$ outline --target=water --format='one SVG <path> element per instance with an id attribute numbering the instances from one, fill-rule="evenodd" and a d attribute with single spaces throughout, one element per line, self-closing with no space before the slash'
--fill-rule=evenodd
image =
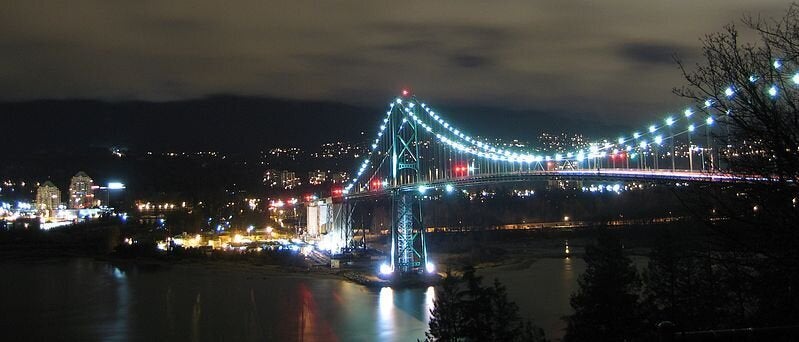
<path id="1" fill-rule="evenodd" d="M 569 258 L 546 258 L 538 260 L 525 270 L 517 270 L 491 269 L 481 273 L 486 284 L 493 282 L 493 278 L 498 278 L 501 283 L 506 286 L 509 299 L 515 302 L 519 306 L 522 317 L 533 320 L 536 325 L 544 329 L 547 337 L 551 339 L 557 339 L 562 337 L 565 323 L 561 318 L 572 312 L 569 301 L 571 293 L 578 289 L 577 280 L 579 276 L 585 269 L 585 262 L 580 258 L 571 257 Z"/>
<path id="2" fill-rule="evenodd" d="M 143 271 L 135 268 L 126 272 L 107 263 L 83 259 L 18 264 L 0 263 L 0 271 L 4 276 L 0 286 L 0 340 L 153 341 L 165 340 L 176 341 L 405 341 L 423 338 L 434 293 L 433 289 L 401 290 L 371 290 L 345 281 L 297 276 L 255 276 L 240 272 L 175 268 L 168 271 Z"/>
<path id="3" fill-rule="evenodd" d="M 307 276 L 251 274 L 244 271 L 226 271 L 220 267 L 212 269 L 174 267 L 169 270 L 146 271 L 135 267 L 125 271 L 110 264 L 87 259 L 19 263 L 0 263 L 3 280 L 0 284 L 0 332 L 0 340 L 150 341 L 159 340 L 182 341 L 223 341 L 257 340 L 284 341 L 413 341 L 424 338 L 434 295 L 433 288 L 398 290 L 388 289 L 372 290 L 345 281 Z M 483 272 L 486 283 L 497 277 L 507 286 L 510 299 L 518 303 L 523 317 L 532 318 L 551 338 L 562 337 L 563 322 L 559 318 L 570 313 L 569 296 L 576 288 L 576 279 L 586 266 L 581 259 L 542 259 L 521 270 L 493 269 Z"/>

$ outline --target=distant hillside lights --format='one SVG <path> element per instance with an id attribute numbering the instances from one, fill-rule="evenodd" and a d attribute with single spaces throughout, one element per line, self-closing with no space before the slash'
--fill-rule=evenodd
<path id="1" fill-rule="evenodd" d="M 296 188 L 302 184 L 302 180 L 295 171 L 287 170 L 268 169 L 264 171 L 262 182 L 267 188 L 279 188 L 288 190 Z M 348 172 L 333 172 L 329 170 L 316 170 L 308 172 L 308 184 L 319 186 L 327 183 L 336 184 L 341 184 L 346 182 L 349 178 Z"/>

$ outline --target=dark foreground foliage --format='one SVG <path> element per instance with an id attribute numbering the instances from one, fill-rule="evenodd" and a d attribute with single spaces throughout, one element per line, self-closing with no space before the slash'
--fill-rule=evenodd
<path id="1" fill-rule="evenodd" d="M 492 286 L 482 286 L 482 278 L 476 275 L 474 268 L 467 268 L 461 276 L 457 276 L 448 271 L 440 286 L 436 288 L 436 297 L 429 326 L 429 330 L 426 334 L 427 341 L 545 341 L 543 330 L 535 326 L 530 322 L 521 318 L 518 312 L 518 306 L 508 300 L 505 287 L 495 279 Z"/>

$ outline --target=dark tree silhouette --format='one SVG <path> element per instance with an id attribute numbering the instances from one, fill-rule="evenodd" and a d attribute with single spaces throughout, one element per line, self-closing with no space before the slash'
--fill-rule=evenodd
<path id="1" fill-rule="evenodd" d="M 642 276 L 645 287 L 643 293 L 643 305 L 651 322 L 671 321 L 680 330 L 697 330 L 723 327 L 724 323 L 732 320 L 734 310 L 730 304 L 736 302 L 718 281 L 721 277 L 721 272 L 714 264 L 712 256 L 708 254 L 706 244 L 683 229 L 676 231 L 668 229 L 658 236 L 647 267 Z"/>
<path id="2" fill-rule="evenodd" d="M 446 276 L 436 290 L 436 296 L 433 302 L 435 308 L 431 310 L 431 316 L 429 324 L 429 332 L 425 333 L 428 340 L 441 341 L 454 341 L 465 334 L 465 329 L 462 325 L 464 321 L 461 308 L 464 294 L 460 288 L 460 279 L 447 270 Z"/>
<path id="3" fill-rule="evenodd" d="M 633 340 L 642 334 L 644 325 L 639 306 L 640 279 L 632 262 L 625 254 L 621 243 L 607 228 L 600 228 L 596 244 L 587 246 L 585 254 L 586 269 L 579 279 L 579 290 L 571 296 L 571 305 L 574 310 L 573 314 L 565 318 L 567 325 L 564 341 L 616 341 Z"/>
<path id="4" fill-rule="evenodd" d="M 518 312 L 518 305 L 508 300 L 505 288 L 495 278 L 493 286 L 483 287 L 482 278 L 476 275 L 474 268 L 467 268 L 464 272 L 462 277 L 458 277 L 448 272 L 442 283 L 436 290 L 436 297 L 429 326 L 429 330 L 426 335 L 428 341 L 545 341 L 543 330 L 535 326 L 530 322 L 522 319 Z"/>
<path id="5" fill-rule="evenodd" d="M 674 90 L 677 94 L 696 101 L 703 110 L 702 115 L 716 118 L 712 136 L 719 146 L 733 146 L 716 152 L 725 163 L 726 170 L 742 178 L 755 176 L 771 180 L 757 184 L 740 184 L 733 187 L 701 186 L 693 198 L 687 199 L 689 204 L 716 234 L 714 269 L 719 272 L 717 280 L 736 296 L 738 322 L 729 321 L 727 326 L 794 324 L 799 316 L 799 251 L 799 232 L 795 229 L 799 218 L 799 118 L 799 6 L 793 3 L 782 18 L 775 19 L 747 16 L 743 18 L 744 27 L 754 34 L 755 40 L 742 42 L 737 27 L 730 25 L 722 32 L 711 34 L 703 39 L 703 61 L 691 68 L 679 63 L 688 85 Z M 714 221 L 702 213 L 712 212 L 727 221 Z"/>

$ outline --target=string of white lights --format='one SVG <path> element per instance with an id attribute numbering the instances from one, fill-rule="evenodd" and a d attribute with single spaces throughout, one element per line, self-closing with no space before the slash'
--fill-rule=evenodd
<path id="1" fill-rule="evenodd" d="M 652 124 L 645 130 L 635 131 L 628 136 L 622 136 L 613 142 L 605 138 L 599 142 L 590 144 L 587 150 L 577 150 L 563 154 L 556 153 L 542 155 L 536 152 L 504 148 L 471 136 L 445 120 L 443 116 L 424 103 L 419 102 L 414 98 L 404 101 L 399 97 L 390 104 L 376 137 L 356 174 L 344 190 L 346 194 L 356 185 L 360 177 L 366 170 L 382 136 L 387 128 L 392 112 L 395 108 L 405 114 L 403 120 L 411 119 L 439 141 L 456 150 L 493 161 L 519 162 L 568 161 L 583 161 L 590 158 L 604 157 L 611 151 L 615 154 L 622 151 L 630 152 L 636 147 L 643 149 L 649 148 L 652 144 L 659 145 L 670 139 L 675 139 L 683 134 L 690 134 L 702 127 L 711 127 L 721 115 L 713 115 L 714 102 L 711 98 L 703 102 L 704 107 L 690 106 L 684 109 L 681 116 L 670 114 L 663 120 L 663 124 Z M 418 116 L 412 109 L 418 104 L 427 114 L 432 121 L 443 129 L 443 134 Z M 771 99 L 775 99 L 781 94 L 778 84 L 771 84 L 764 91 Z M 722 90 L 722 94 L 728 99 L 734 97 L 737 92 L 735 85 L 731 85 Z M 704 112 L 708 114 L 699 124 L 691 120 L 697 112 Z M 684 129 L 673 132 L 674 127 L 683 120 L 688 122 Z M 789 78 L 794 85 L 799 85 L 799 71 Z M 772 65 L 776 71 L 783 67 L 781 60 L 775 60 Z M 754 75 L 748 78 L 753 84 L 761 79 Z M 661 132 L 669 129 L 668 135 L 664 136 Z M 728 110 L 723 115 L 731 115 Z"/>

